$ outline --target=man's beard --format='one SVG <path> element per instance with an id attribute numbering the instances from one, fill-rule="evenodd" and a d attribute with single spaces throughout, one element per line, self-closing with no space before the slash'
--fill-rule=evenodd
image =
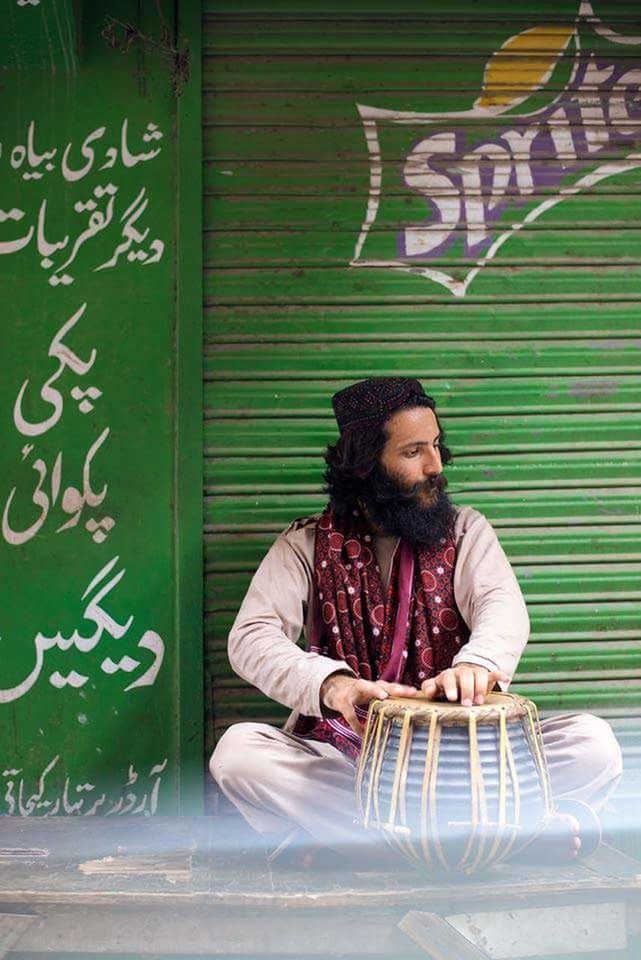
<path id="1" fill-rule="evenodd" d="M 358 498 L 366 510 L 368 519 L 387 533 L 429 549 L 438 544 L 442 539 L 452 535 L 456 513 L 456 509 L 445 491 L 447 481 L 443 475 L 435 475 L 410 487 L 404 486 L 377 463 L 365 482 Z M 428 505 L 421 502 L 420 495 L 426 491 L 435 494 L 433 501 Z"/>

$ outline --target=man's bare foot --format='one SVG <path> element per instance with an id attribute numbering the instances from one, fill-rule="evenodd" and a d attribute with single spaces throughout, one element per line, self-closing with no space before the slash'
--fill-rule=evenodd
<path id="1" fill-rule="evenodd" d="M 581 826 L 577 818 L 569 814 L 555 812 L 544 829 L 519 853 L 513 857 L 514 861 L 533 863 L 541 862 L 554 863 L 572 862 L 578 857 L 581 851 Z"/>
<path id="2" fill-rule="evenodd" d="M 547 825 L 514 859 L 520 862 L 568 863 L 594 852 L 601 841 L 601 825 L 597 813 L 586 803 L 572 799 L 562 799 L 557 802 L 556 808 Z"/>

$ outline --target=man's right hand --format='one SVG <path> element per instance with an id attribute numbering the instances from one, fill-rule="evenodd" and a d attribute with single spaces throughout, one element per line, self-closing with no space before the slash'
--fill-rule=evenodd
<path id="1" fill-rule="evenodd" d="M 385 699 L 389 696 L 402 697 L 412 697 L 420 695 L 420 691 L 413 687 L 385 681 L 370 681 L 359 679 L 343 674 L 335 673 L 326 678 L 323 682 L 320 689 L 320 702 L 329 709 L 341 714 L 350 726 L 359 736 L 363 736 L 364 728 L 357 716 L 355 710 L 355 705 L 366 705 L 374 699 Z"/>

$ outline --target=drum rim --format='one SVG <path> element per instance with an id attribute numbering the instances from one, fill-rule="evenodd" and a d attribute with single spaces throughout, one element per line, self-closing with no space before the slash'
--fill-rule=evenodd
<path id="1" fill-rule="evenodd" d="M 493 723 L 503 712 L 508 720 L 518 720 L 527 715 L 535 706 L 533 702 L 520 695 L 508 693 L 491 693 L 486 696 L 484 704 L 480 705 L 464 706 L 460 703 L 441 700 L 433 700 L 421 697 L 412 698 L 390 697 L 383 700 L 375 700 L 370 703 L 370 715 L 383 713 L 387 717 L 391 718 L 404 715 L 408 712 L 412 713 L 414 722 L 420 723 L 424 719 L 427 723 L 436 712 L 441 725 L 467 723 L 472 714 L 478 723 Z"/>

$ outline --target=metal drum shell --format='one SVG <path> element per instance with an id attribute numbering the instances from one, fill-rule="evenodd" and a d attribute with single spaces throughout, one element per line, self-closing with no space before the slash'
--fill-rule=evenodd
<path id="1" fill-rule="evenodd" d="M 474 872 L 513 855 L 544 825 L 552 811 L 551 793 L 535 705 L 525 698 L 509 694 L 490 694 L 482 706 L 471 707 L 416 698 L 393 698 L 371 702 L 356 779 L 357 804 L 363 825 L 381 832 L 389 844 L 413 862 L 433 870 Z"/>

